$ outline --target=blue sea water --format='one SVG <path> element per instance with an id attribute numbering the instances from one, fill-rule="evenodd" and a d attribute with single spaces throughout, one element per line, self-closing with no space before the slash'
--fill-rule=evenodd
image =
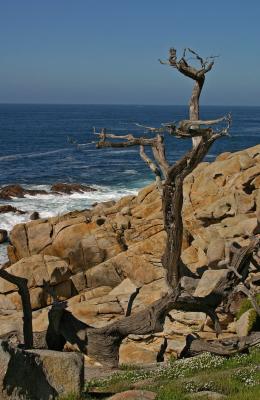
<path id="1" fill-rule="evenodd" d="M 44 217 L 72 210 L 85 208 L 94 202 L 117 198 L 125 194 L 134 193 L 141 187 L 150 182 L 153 178 L 148 168 L 139 157 L 138 148 L 122 149 L 96 149 L 95 142 L 96 138 L 92 130 L 94 126 L 98 129 L 105 127 L 115 132 L 124 134 L 131 132 L 138 135 L 144 132 L 135 123 L 158 127 L 163 122 L 176 121 L 188 118 L 188 109 L 184 106 L 97 105 L 14 105 L 0 104 L 0 186 L 17 183 L 27 187 L 49 188 L 54 182 L 76 182 L 93 185 L 99 190 L 93 193 L 58 196 L 50 195 L 31 197 L 24 199 L 14 199 L 8 203 L 28 212 L 23 217 L 9 213 L 0 216 L 0 228 L 10 230 L 15 223 L 27 220 L 31 212 L 37 210 Z M 205 106 L 201 108 L 201 119 L 213 119 L 232 111 L 233 122 L 229 137 L 217 140 L 206 159 L 211 160 L 220 153 L 226 151 L 235 151 L 258 144 L 260 140 L 260 107 Z M 190 146 L 190 141 L 167 137 L 167 153 L 169 160 L 176 161 Z M 68 135 L 80 145 L 73 145 L 68 142 Z"/>

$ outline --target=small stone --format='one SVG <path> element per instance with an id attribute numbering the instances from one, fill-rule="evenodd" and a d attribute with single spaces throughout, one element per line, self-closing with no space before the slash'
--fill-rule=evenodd
<path id="1" fill-rule="evenodd" d="M 153 392 L 144 390 L 129 390 L 124 392 L 118 393 L 107 399 L 110 400 L 153 400 L 156 398 L 157 394 Z"/>
<path id="2" fill-rule="evenodd" d="M 30 215 L 30 220 L 36 220 L 40 219 L 40 216 L 38 212 L 36 211 L 34 212 Z"/>

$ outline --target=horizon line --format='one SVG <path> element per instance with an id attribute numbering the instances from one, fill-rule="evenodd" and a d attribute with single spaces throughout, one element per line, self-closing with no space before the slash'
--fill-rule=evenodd
<path id="1" fill-rule="evenodd" d="M 29 102 L 0 102 L 0 106 L 3 105 L 34 105 L 65 106 L 142 106 L 140 107 L 144 106 L 169 107 L 189 107 L 189 105 L 187 104 L 155 104 L 121 103 L 65 103 L 33 102 L 35 103 Z M 220 104 L 201 104 L 200 107 L 260 107 L 260 105 L 251 104 L 247 105 L 239 104 Z"/>

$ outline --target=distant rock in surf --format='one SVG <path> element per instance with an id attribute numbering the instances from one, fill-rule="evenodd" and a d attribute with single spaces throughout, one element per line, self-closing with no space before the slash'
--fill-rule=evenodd
<path id="1" fill-rule="evenodd" d="M 6 230 L 2 229 L 0 229 L 0 243 L 3 243 L 7 242 L 8 238 L 8 234 Z"/>
<path id="2" fill-rule="evenodd" d="M 30 215 L 30 220 L 36 220 L 40 219 L 40 217 L 39 212 L 36 211 L 34 212 Z"/>
<path id="3" fill-rule="evenodd" d="M 51 191 L 54 192 L 68 194 L 77 193 L 92 192 L 98 190 L 88 186 L 84 185 L 75 183 L 57 183 L 53 185 L 52 184 Z"/>
<path id="4" fill-rule="evenodd" d="M 18 209 L 17 208 L 10 205 L 1 205 L 0 208 L 0 214 L 12 212 L 16 214 L 21 214 L 19 215 L 26 214 L 26 212 Z"/>
<path id="5" fill-rule="evenodd" d="M 13 198 L 14 197 L 18 198 L 22 198 L 26 195 L 30 195 L 32 196 L 40 194 L 46 194 L 48 193 L 44 190 L 34 190 L 24 189 L 22 186 L 18 185 L 7 185 L 9 186 L 2 187 L 0 190 L 0 199 L 7 200 L 9 200 Z"/>

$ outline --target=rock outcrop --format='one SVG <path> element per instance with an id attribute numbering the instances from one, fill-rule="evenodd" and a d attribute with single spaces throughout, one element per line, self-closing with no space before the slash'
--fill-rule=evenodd
<path id="1" fill-rule="evenodd" d="M 64 396 L 73 394 L 80 395 L 84 384 L 84 369 L 83 356 L 78 353 L 71 353 L 57 352 L 45 350 L 30 350 L 25 351 L 21 349 L 13 347 L 6 342 L 0 341 L 0 361 L 1 365 L 0 372 L 0 385 L 1 399 L 6 400 L 26 399 L 47 400 L 57 398 L 57 396 Z"/>
<path id="2" fill-rule="evenodd" d="M 26 214 L 26 212 L 18 209 L 17 208 L 12 206 L 13 205 L 0 205 L 0 214 L 3 213 L 7 213 L 11 212 L 13 213 L 23 215 L 21 214 Z"/>
<path id="3" fill-rule="evenodd" d="M 161 200 L 155 185 L 151 184 L 140 191 L 137 196 L 127 196 L 116 202 L 95 205 L 92 209 L 53 218 L 37 220 L 15 226 L 10 234 L 11 243 L 8 249 L 8 253 L 11 264 L 10 271 L 26 276 L 29 280 L 30 292 L 34 310 L 33 317 L 34 331 L 46 330 L 47 322 L 48 306 L 52 301 L 43 284 L 43 278 L 51 285 L 59 298 L 67 299 L 68 308 L 77 318 L 90 325 L 100 327 L 125 315 L 140 310 L 166 293 L 165 274 L 161 261 L 165 240 L 162 217 Z M 234 242 L 238 245 L 246 245 L 249 241 L 249 236 L 260 234 L 260 145 L 235 153 L 222 153 L 213 163 L 203 162 L 186 178 L 184 185 L 184 205 L 183 209 L 184 229 L 182 260 L 187 267 L 186 276 L 182 284 L 198 296 L 204 296 L 211 292 L 221 276 L 228 271 L 218 263 L 226 257 L 227 246 Z M 120 359 L 121 363 L 136 362 L 138 358 L 151 362 L 173 355 L 179 355 L 185 343 L 184 335 L 195 332 L 203 338 L 215 338 L 214 329 L 205 314 L 172 311 L 166 319 L 164 332 L 144 337 L 128 337 L 123 343 L 120 350 Z M 20 306 L 16 289 L 0 282 L 0 316 L 1 324 L 0 333 L 8 331 L 8 322 L 12 330 L 18 323 Z M 219 313 L 224 337 L 235 335 L 234 316 Z M 251 281 L 258 291 L 260 278 L 252 265 Z M 11 312 L 13 320 L 9 321 Z"/>
<path id="4" fill-rule="evenodd" d="M 30 293 L 32 309 L 35 310 L 46 306 L 52 303 L 53 300 L 45 288 L 48 284 L 54 288 L 56 296 L 61 300 L 69 299 L 72 295 L 72 282 L 70 279 L 71 273 L 67 263 L 63 260 L 56 257 L 39 254 L 26 258 L 24 258 L 6 269 L 10 273 L 19 277 L 25 277 L 28 281 L 28 286 Z M 14 310 L 22 310 L 21 299 L 18 293 L 18 288 L 14 285 L 1 278 L 0 279 L 0 307 L 3 314 L 3 311 L 10 312 Z"/>
<path id="5" fill-rule="evenodd" d="M 19 185 L 7 185 L 9 186 L 2 187 L 0 190 L 0 199 L 7 200 L 9 200 L 14 197 L 18 198 L 22 198 L 26 196 L 24 195 L 32 195 L 32 196 L 40 194 L 46 194 L 48 193 L 44 190 L 32 190 L 26 189 Z"/>
<path id="6" fill-rule="evenodd" d="M 51 186 L 51 190 L 52 192 L 68 194 L 77 193 L 81 193 L 88 192 L 93 191 L 91 192 L 98 190 L 92 187 L 80 184 L 74 183 L 57 183 Z"/>

